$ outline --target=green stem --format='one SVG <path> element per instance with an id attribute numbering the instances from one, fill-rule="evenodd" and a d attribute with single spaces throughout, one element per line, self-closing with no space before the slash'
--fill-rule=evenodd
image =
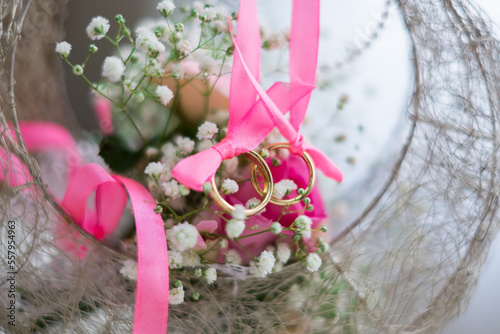
<path id="1" fill-rule="evenodd" d="M 173 115 L 177 108 L 180 98 L 180 90 L 179 85 L 180 87 L 179 81 L 177 81 L 175 94 L 174 97 L 168 118 L 166 124 L 162 133 L 160 142 L 162 142 L 165 140 L 168 130 L 171 121 L 173 117 Z"/>
<path id="2" fill-rule="evenodd" d="M 122 110 L 125 114 L 138 134 L 144 143 L 147 143 L 147 141 L 140 131 L 138 127 L 130 115 L 126 110 L 124 107 Z"/>
<path id="3" fill-rule="evenodd" d="M 197 213 L 206 209 L 206 207 L 202 207 L 184 215 L 178 217 L 179 219 L 180 220 L 181 220 L 192 215 Z"/>
<path id="4" fill-rule="evenodd" d="M 255 233 L 249 234 L 235 238 L 234 240 L 236 241 L 241 239 L 253 236 L 261 234 L 272 231 L 269 229 L 265 229 L 267 230 L 257 232 Z"/>
<path id="5" fill-rule="evenodd" d="M 90 82 L 88 78 L 83 74 L 81 76 L 87 84 L 99 94 L 103 97 L 110 101 L 111 103 L 123 111 L 126 115 L 132 124 L 135 130 L 136 130 L 138 134 L 144 142 L 145 143 L 147 143 L 147 141 L 140 131 L 136 124 L 125 109 L 123 108 L 112 99 L 103 93 L 98 89 L 98 86 L 96 86 Z M 66 57 L 64 59 L 72 68 L 73 66 Z"/>
<path id="6" fill-rule="evenodd" d="M 83 64 L 82 65 L 82 66 L 84 69 L 87 63 L 90 58 L 90 57 L 92 54 L 93 53 L 89 52 Z"/>
<path id="7" fill-rule="evenodd" d="M 238 247 L 239 245 L 251 259 L 255 261 L 255 259 L 241 244 L 237 239 L 234 239 L 234 240 L 238 245 Z"/>

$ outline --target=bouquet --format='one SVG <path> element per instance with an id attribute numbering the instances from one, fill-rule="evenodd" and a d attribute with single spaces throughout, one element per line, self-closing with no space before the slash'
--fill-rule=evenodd
<path id="1" fill-rule="evenodd" d="M 424 210 L 453 209 L 446 200 L 423 203 L 424 190 L 444 199 L 455 187 L 443 188 L 441 178 L 449 169 L 414 180 L 411 170 L 419 153 L 412 145 L 430 129 L 423 127 L 419 138 L 415 124 L 425 121 L 417 104 L 410 133 L 385 185 L 358 218 L 331 241 L 326 233 L 331 225 L 317 182 L 317 170 L 339 183 L 344 175 L 331 160 L 299 133 L 316 80 L 319 33 L 319 1 L 293 1 L 293 17 L 290 31 L 269 32 L 260 28 L 255 1 L 241 1 L 239 11 L 231 13 L 224 6 L 195 2 L 192 7 L 177 8 L 173 1 L 165 0 L 157 4 L 159 16 L 132 30 L 122 15 L 116 15 L 114 23 L 103 17 L 93 17 L 86 30 L 91 43 L 84 61 L 71 58 L 72 45 L 64 40 L 56 43 L 55 52 L 90 86 L 94 108 L 100 126 L 99 157 L 82 155 L 82 149 L 66 129 L 54 123 L 17 121 L 14 106 L 12 122 L 2 135 L 2 175 L 9 218 L 5 224 L 10 303 L 8 329 L 17 325 L 35 332 L 113 332 L 156 333 L 168 332 L 325 332 L 391 331 L 391 326 L 410 332 L 442 325 L 432 313 L 439 308 L 442 320 L 451 314 L 470 282 L 459 278 L 478 263 L 480 244 L 495 228 L 482 222 L 494 216 L 493 198 L 494 180 L 487 194 L 478 195 L 485 204 L 482 219 L 463 225 L 465 214 L 454 217 L 451 226 L 477 226 L 476 234 L 457 234 L 458 239 L 471 244 L 460 261 L 443 262 L 428 255 L 451 233 L 446 226 L 431 236 L 422 222 Z M 266 91 L 261 85 L 261 51 L 288 50 L 289 82 L 275 82 Z M 31 155 L 49 151 L 58 158 L 60 190 L 46 187 Z M 116 51 L 104 59 L 100 78 L 88 78 L 85 70 L 102 43 L 111 43 Z M 400 4 L 406 19 L 421 6 L 432 6 L 406 2 Z M 428 246 L 404 257 L 405 245 L 419 242 Z M 415 101 L 424 101 L 418 71 Z M 434 142 L 461 145 L 445 136 Z M 415 69 L 419 65 L 425 55 L 415 55 Z M 424 124 L 439 125 L 439 115 Z M 419 36 L 409 20 L 408 25 L 416 40 Z M 429 276 L 435 278 L 430 287 L 424 283 Z M 64 278 L 56 281 L 51 271 Z M 404 177 L 412 182 L 395 182 Z M 476 50 L 472 54 L 490 57 Z M 402 301 L 392 303 L 396 294 Z M 414 289 L 400 288 L 411 283 Z M 51 204 L 50 210 L 39 203 Z M 456 256 L 465 251 L 459 247 Z"/>

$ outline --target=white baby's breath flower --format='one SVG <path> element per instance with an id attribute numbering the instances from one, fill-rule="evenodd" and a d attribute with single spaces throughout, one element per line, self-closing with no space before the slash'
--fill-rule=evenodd
<path id="1" fill-rule="evenodd" d="M 287 43 L 288 42 L 286 33 L 282 32 L 273 32 L 264 43 L 264 47 L 267 49 L 272 50 L 280 50 L 286 47 Z"/>
<path id="2" fill-rule="evenodd" d="M 202 13 L 203 14 L 205 15 L 208 21 L 210 21 L 214 20 L 217 16 L 217 11 L 214 7 L 210 6 L 211 7 L 205 7 Z"/>
<path id="3" fill-rule="evenodd" d="M 171 250 L 171 251 L 168 252 L 169 266 L 169 268 L 173 269 L 177 269 L 182 267 L 183 263 L 183 259 L 181 253 L 176 251 Z"/>
<path id="4" fill-rule="evenodd" d="M 311 225 L 312 225 L 312 221 L 310 217 L 303 215 L 301 215 L 297 217 L 294 222 L 296 228 L 297 227 L 299 229 L 310 229 Z"/>
<path id="5" fill-rule="evenodd" d="M 312 222 L 311 218 L 308 217 L 304 215 L 301 215 L 295 219 L 294 224 L 295 227 L 300 230 L 303 238 L 308 239 L 311 237 L 311 233 L 310 229 L 311 229 Z"/>
<path id="6" fill-rule="evenodd" d="M 145 73 L 147 76 L 154 77 L 162 76 L 163 75 L 165 71 L 163 67 L 162 68 L 162 64 L 155 59 L 150 59 L 149 61 L 149 65 L 146 69 Z"/>
<path id="7" fill-rule="evenodd" d="M 246 218 L 246 214 L 245 212 L 246 210 L 244 206 L 239 204 L 235 204 L 237 205 L 234 205 L 234 209 L 232 213 L 231 214 L 233 219 L 240 220 L 245 220 Z"/>
<path id="8" fill-rule="evenodd" d="M 282 232 L 283 228 L 279 222 L 274 222 L 271 226 L 270 228 L 272 233 L 275 234 L 280 234 Z"/>
<path id="9" fill-rule="evenodd" d="M 153 177 L 157 178 L 163 173 L 168 170 L 167 169 L 167 168 L 163 163 L 159 162 L 150 162 L 146 167 L 144 173 Z"/>
<path id="10" fill-rule="evenodd" d="M 239 161 L 237 157 L 235 157 L 233 158 L 224 160 L 222 164 L 224 168 L 224 175 L 231 175 L 237 172 L 239 164 Z"/>
<path id="11" fill-rule="evenodd" d="M 218 133 L 218 129 L 216 124 L 211 122 L 206 121 L 201 125 L 200 125 L 198 129 L 197 138 L 200 140 L 208 140 L 213 139 L 214 135 Z"/>
<path id="12" fill-rule="evenodd" d="M 208 284 L 211 284 L 215 282 L 217 278 L 217 273 L 215 268 L 207 268 L 209 269 L 205 270 L 204 275 L 205 279 L 206 279 Z"/>
<path id="13" fill-rule="evenodd" d="M 201 260 L 199 254 L 193 250 L 192 250 L 187 251 L 182 253 L 183 262 L 183 266 L 188 267 L 193 267 L 200 266 L 201 264 Z"/>
<path id="14" fill-rule="evenodd" d="M 162 16 L 166 17 L 172 14 L 173 11 L 176 7 L 173 1 L 167 0 L 166 0 L 159 3 L 156 8 L 161 14 Z"/>
<path id="15" fill-rule="evenodd" d="M 270 252 L 274 254 L 275 250 L 276 250 L 275 246 L 271 245 L 267 245 L 265 250 Z"/>
<path id="16" fill-rule="evenodd" d="M 178 63 L 173 66 L 172 67 L 172 73 L 176 73 L 178 76 L 177 78 L 181 80 L 185 78 L 186 70 L 184 66 L 180 63 Z"/>
<path id="17" fill-rule="evenodd" d="M 228 221 L 225 228 L 226 234 L 229 238 L 233 239 L 238 237 L 241 235 L 245 228 L 245 222 L 241 220 L 232 219 Z"/>
<path id="18" fill-rule="evenodd" d="M 310 253 L 306 258 L 307 269 L 312 272 L 317 272 L 320 267 L 322 263 L 322 261 L 319 255 L 315 253 Z"/>
<path id="19" fill-rule="evenodd" d="M 125 70 L 125 66 L 121 60 L 121 59 L 112 56 L 110 57 L 105 58 L 102 68 L 102 75 L 112 82 L 115 82 L 120 80 Z"/>
<path id="20" fill-rule="evenodd" d="M 177 305 L 181 304 L 184 300 L 184 290 L 182 286 L 181 287 L 175 288 L 169 290 L 169 304 L 173 305 Z"/>
<path id="21" fill-rule="evenodd" d="M 254 208 L 260 204 L 261 202 L 262 201 L 255 197 L 251 198 L 247 201 L 245 206 L 246 206 L 247 209 L 251 209 Z"/>
<path id="22" fill-rule="evenodd" d="M 282 262 L 280 261 L 276 261 L 275 265 L 273 269 L 274 272 L 280 272 L 283 268 L 284 266 Z"/>
<path id="23" fill-rule="evenodd" d="M 254 261 L 250 261 L 250 267 L 249 272 L 254 275 L 258 277 L 264 278 L 265 277 L 272 272 L 274 266 L 276 261 L 273 253 L 265 250 L 261 254 L 256 262 Z"/>
<path id="24" fill-rule="evenodd" d="M 288 261 L 291 255 L 291 250 L 288 244 L 282 242 L 277 245 L 277 258 L 281 263 L 286 264 Z"/>
<path id="25" fill-rule="evenodd" d="M 155 91 L 155 93 L 158 98 L 162 104 L 166 106 L 174 96 L 172 91 L 166 86 L 158 86 Z"/>
<path id="26" fill-rule="evenodd" d="M 193 48 L 191 44 L 188 40 L 183 40 L 177 44 L 177 48 L 181 56 L 186 56 L 190 54 L 193 50 Z"/>
<path id="27" fill-rule="evenodd" d="M 246 202 L 246 205 L 245 205 L 247 209 L 252 209 L 256 207 L 261 204 L 261 200 L 255 197 L 254 197 L 250 199 Z M 259 214 L 266 212 L 266 208 L 263 208 L 260 212 L 259 210 Z"/>
<path id="28" fill-rule="evenodd" d="M 130 280 L 137 280 L 137 268 L 138 270 L 137 262 L 133 260 L 129 259 L 124 261 L 123 262 L 123 267 L 119 270 L 122 275 Z"/>
<path id="29" fill-rule="evenodd" d="M 288 179 L 284 179 L 273 185 L 274 186 L 273 191 L 273 197 L 277 199 L 282 199 L 287 195 L 288 195 L 293 191 L 297 189 L 297 186 L 294 181 Z"/>
<path id="30" fill-rule="evenodd" d="M 98 17 L 93 18 L 87 27 L 86 31 L 88 35 L 91 40 L 99 40 L 103 38 L 109 30 L 110 26 L 109 22 L 107 19 L 100 16 L 96 16 Z"/>
<path id="31" fill-rule="evenodd" d="M 226 195 L 236 193 L 239 189 L 237 182 L 231 179 L 225 179 L 222 184 L 221 188 L 221 192 Z"/>
<path id="32" fill-rule="evenodd" d="M 218 5 L 220 6 L 216 6 L 215 8 L 217 12 L 217 19 L 224 21 L 226 21 L 229 16 L 229 13 L 227 7 L 223 5 Z"/>
<path id="33" fill-rule="evenodd" d="M 227 239 L 222 239 L 224 238 L 220 239 L 219 240 L 219 244 L 220 248 L 226 248 L 228 247 L 228 243 Z"/>
<path id="34" fill-rule="evenodd" d="M 155 147 L 148 147 L 145 152 L 146 157 L 151 158 L 152 158 L 158 155 L 159 154 L 159 150 Z"/>
<path id="35" fill-rule="evenodd" d="M 168 182 L 173 179 L 172 178 L 171 174 L 168 168 L 166 168 L 165 172 L 159 175 L 161 176 L 158 179 L 159 184 Z"/>
<path id="36" fill-rule="evenodd" d="M 167 231 L 167 236 L 169 240 L 169 246 L 173 249 L 181 252 L 192 248 L 196 246 L 197 242 L 198 234 L 196 227 L 192 225 L 185 221 L 184 223 L 174 226 L 171 230 Z M 183 258 L 184 261 L 184 255 Z"/>
<path id="37" fill-rule="evenodd" d="M 223 32 L 227 32 L 228 31 L 228 27 L 227 22 L 222 21 L 218 20 L 214 20 L 208 25 L 218 34 L 219 34 Z"/>
<path id="38" fill-rule="evenodd" d="M 179 183 L 175 180 L 169 180 L 171 181 L 163 182 L 161 184 L 161 188 L 165 196 L 166 196 L 172 199 L 179 197 L 180 193 Z"/>
<path id="39" fill-rule="evenodd" d="M 200 72 L 205 72 L 209 74 L 209 75 L 213 75 L 217 74 L 220 69 L 220 65 L 216 60 L 211 57 L 207 55 L 201 55 L 199 59 L 199 68 Z"/>
<path id="40" fill-rule="evenodd" d="M 161 53 L 165 51 L 165 45 L 159 41 L 154 32 L 149 29 L 145 27 L 139 27 L 136 31 L 137 36 L 135 42 L 135 47 L 151 55 L 151 51 L 157 51 Z"/>
<path id="41" fill-rule="evenodd" d="M 199 152 L 201 152 L 206 150 L 212 147 L 213 145 L 213 143 L 209 140 L 202 140 L 197 144 L 196 149 Z"/>
<path id="42" fill-rule="evenodd" d="M 195 10 L 200 14 L 203 12 L 204 8 L 204 3 L 203 3 L 200 1 L 194 1 L 192 5 Z"/>
<path id="43" fill-rule="evenodd" d="M 69 56 L 72 49 L 72 45 L 69 43 L 65 41 L 57 43 L 56 44 L 55 52 L 56 52 L 60 54 L 60 55 L 64 57 L 68 57 Z"/>
<path id="44" fill-rule="evenodd" d="M 183 137 L 179 137 L 176 139 L 176 143 L 178 147 L 181 154 L 186 155 L 190 154 L 194 149 L 195 142 L 190 139 L 191 138 Z"/>
<path id="45" fill-rule="evenodd" d="M 225 262 L 228 264 L 235 264 L 240 265 L 242 261 L 240 254 L 234 249 L 229 249 L 225 254 Z"/>
<path id="46" fill-rule="evenodd" d="M 179 185 L 179 194 L 182 196 L 188 196 L 190 193 L 190 189 L 187 187 L 183 185 Z"/>

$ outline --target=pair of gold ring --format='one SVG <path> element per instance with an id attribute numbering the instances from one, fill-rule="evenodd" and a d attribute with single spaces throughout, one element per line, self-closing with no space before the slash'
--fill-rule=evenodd
<path id="1" fill-rule="evenodd" d="M 268 203 L 274 204 L 280 206 L 288 206 L 300 202 L 309 195 L 312 190 L 316 180 L 315 165 L 310 155 L 306 151 L 301 155 L 309 170 L 309 181 L 307 187 L 295 197 L 291 199 L 280 199 L 272 197 L 274 186 L 271 170 L 261 155 L 254 151 L 247 152 L 252 163 L 250 179 L 254 188 L 261 197 L 261 203 L 253 208 L 249 208 L 245 211 L 246 217 L 257 214 L 263 210 Z M 214 201 L 223 211 L 230 214 L 234 211 L 234 207 L 221 197 L 213 176 L 211 183 L 213 190 L 211 194 Z M 269 151 L 285 148 L 290 149 L 290 143 L 276 143 L 270 145 L 265 148 Z M 263 181 L 263 186 L 258 180 L 258 171 L 262 175 Z"/>

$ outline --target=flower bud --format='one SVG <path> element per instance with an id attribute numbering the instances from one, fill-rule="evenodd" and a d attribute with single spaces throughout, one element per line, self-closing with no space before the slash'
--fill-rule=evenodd
<path id="1" fill-rule="evenodd" d="M 268 149 L 264 148 L 263 148 L 260 153 L 260 156 L 265 159 L 269 157 L 270 153 Z"/>
<path id="2" fill-rule="evenodd" d="M 209 74 L 206 72 L 202 72 L 200 75 L 201 81 L 206 82 L 208 80 Z"/>
<path id="3" fill-rule="evenodd" d="M 145 99 L 145 97 L 143 93 L 141 92 L 136 92 L 134 95 L 134 100 L 138 103 L 140 103 L 144 101 Z"/>
<path id="4" fill-rule="evenodd" d="M 205 184 L 204 182 L 203 188 L 203 192 L 207 195 L 213 190 L 212 187 L 211 183 L 207 182 Z"/>
<path id="5" fill-rule="evenodd" d="M 140 58 L 136 55 L 132 55 L 131 57 L 130 55 L 130 60 L 132 64 L 135 64 L 139 59 Z"/>
<path id="6" fill-rule="evenodd" d="M 83 74 L 83 67 L 80 65 L 75 65 L 73 68 L 73 72 L 74 74 L 79 76 Z"/>
<path id="7" fill-rule="evenodd" d="M 163 211 L 163 207 L 159 205 L 158 205 L 154 208 L 154 212 L 157 214 L 161 214 Z"/>
<path id="8" fill-rule="evenodd" d="M 90 44 L 88 48 L 89 52 L 92 53 L 96 53 L 98 50 L 97 46 L 94 44 Z"/>
<path id="9" fill-rule="evenodd" d="M 279 222 L 275 222 L 271 225 L 270 229 L 273 234 L 280 234 L 282 231 L 282 227 L 280 223 Z"/>
<path id="10" fill-rule="evenodd" d="M 175 31 L 180 32 L 182 32 L 184 30 L 184 26 L 183 23 L 176 23 L 175 26 Z"/>
<path id="11" fill-rule="evenodd" d="M 126 22 L 124 18 L 121 14 L 119 14 L 115 16 L 115 19 L 118 24 L 124 24 Z"/>

